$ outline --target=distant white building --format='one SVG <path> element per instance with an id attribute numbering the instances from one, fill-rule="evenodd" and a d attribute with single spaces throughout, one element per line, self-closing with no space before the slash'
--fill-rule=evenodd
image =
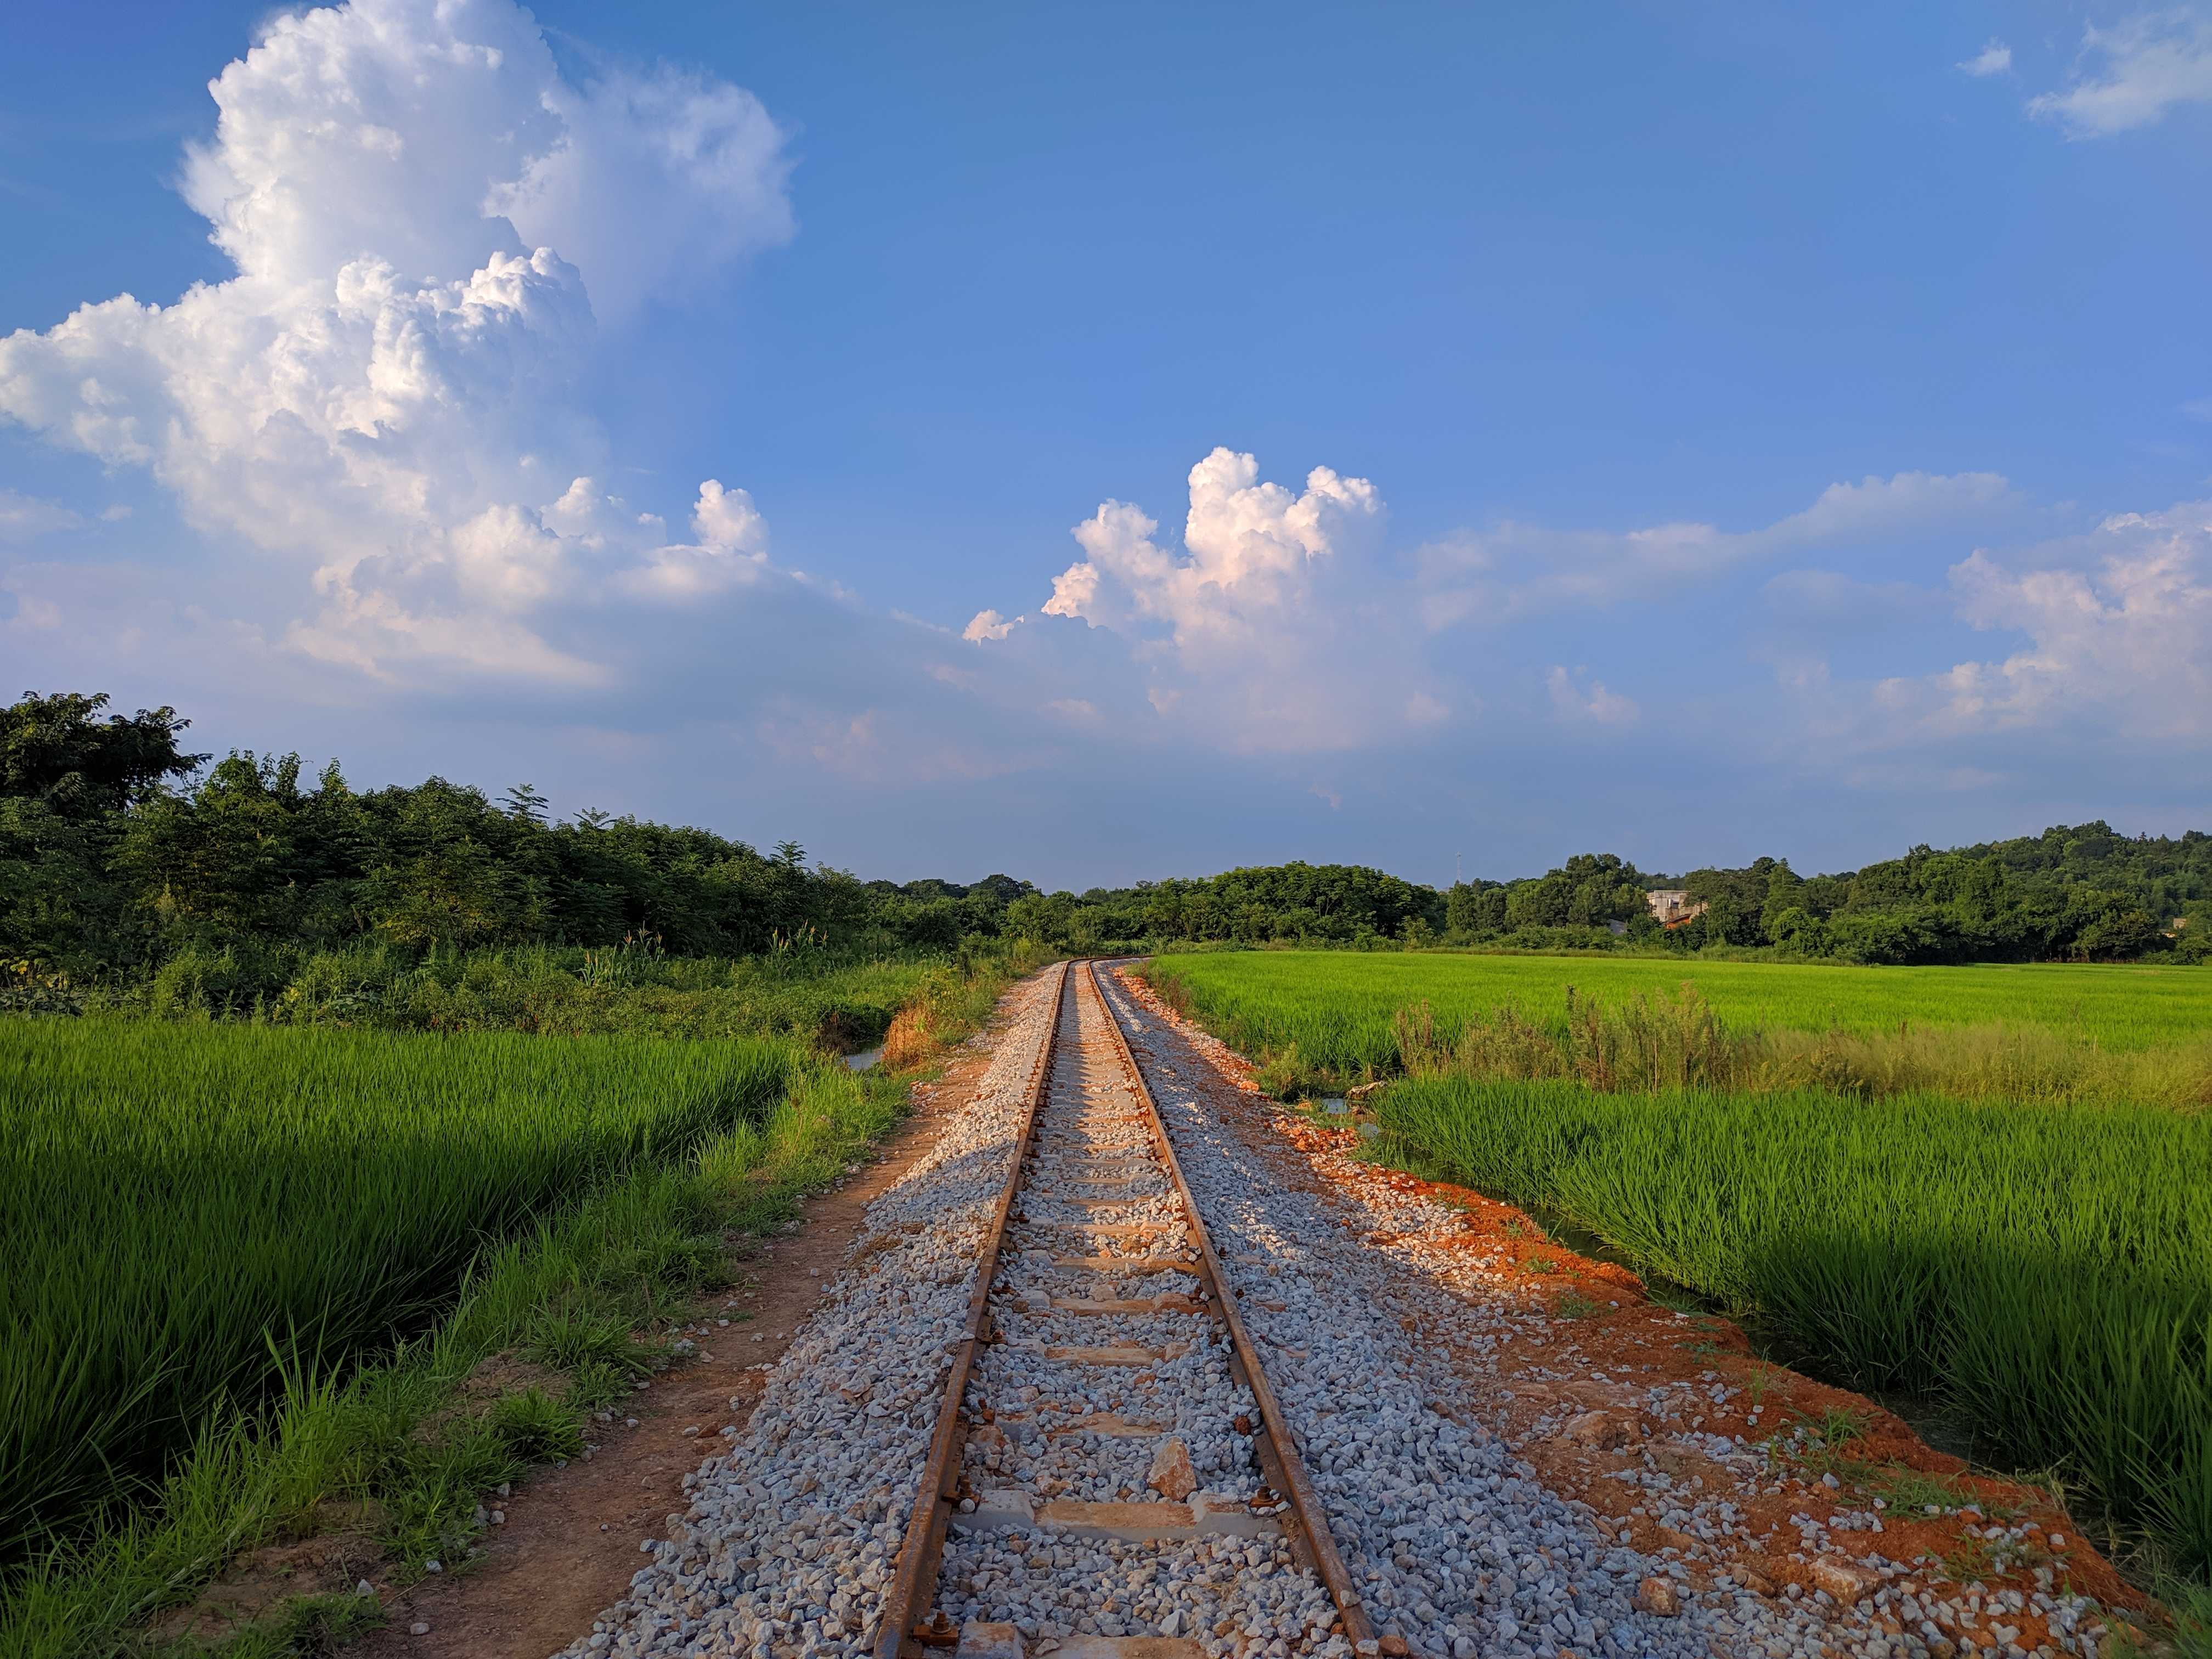
<path id="1" fill-rule="evenodd" d="M 1688 891 L 1682 890 L 1657 890 L 1646 892 L 1647 905 L 1654 917 L 1668 928 L 1686 922 L 1705 911 L 1708 907 L 1705 902 L 1694 900 Z"/>

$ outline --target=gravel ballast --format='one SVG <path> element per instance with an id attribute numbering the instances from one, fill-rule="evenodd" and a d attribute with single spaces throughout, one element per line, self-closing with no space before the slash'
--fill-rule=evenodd
<path id="1" fill-rule="evenodd" d="M 1232 1378 L 1227 1328 L 1200 1302 L 1194 1237 L 1089 973 L 1078 968 L 1033 1152 L 1012 1220 L 990 1310 L 1000 1340 L 986 1348 L 963 1404 L 973 1424 L 963 1462 L 970 1531 L 956 1528 L 943 1560 L 936 1603 L 955 1621 L 1008 1626 L 1037 1645 L 1068 1637 L 1181 1637 L 1217 1651 L 1255 1633 L 1329 1659 L 1351 1654 L 1325 1587 L 1295 1564 L 1267 1500 L 1249 1430 L 1259 1412 L 1251 1394 Z M 1096 1523 L 1125 1532 L 1182 1521 L 1202 1536 L 1084 1536 L 1073 1504 L 1117 1506 Z M 1118 1351 L 1127 1361 L 1100 1363 L 1101 1353 Z"/>

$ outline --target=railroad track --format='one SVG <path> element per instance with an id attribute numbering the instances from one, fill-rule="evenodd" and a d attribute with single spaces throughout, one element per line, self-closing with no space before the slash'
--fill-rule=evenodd
<path id="1" fill-rule="evenodd" d="M 876 1659 L 916 1659 L 934 1650 L 990 1659 L 1056 1649 L 1060 1659 L 1196 1659 L 1231 1642 L 1278 1654 L 1375 1655 L 1379 1646 L 1336 1550 L 1297 1446 L 1230 1296 L 1166 1131 L 1093 963 L 1060 968 L 1057 1012 L 1030 1081 L 1023 1133 L 978 1264 L 974 1294 L 879 1627 Z"/>

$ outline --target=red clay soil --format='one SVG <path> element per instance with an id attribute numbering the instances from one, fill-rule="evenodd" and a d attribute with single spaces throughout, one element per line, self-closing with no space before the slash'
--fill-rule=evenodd
<path id="1" fill-rule="evenodd" d="M 743 1422 L 772 1366 L 839 1269 L 872 1202 L 932 1144 L 941 1117 L 965 1099 L 988 1063 L 989 1054 L 963 1048 L 939 1081 L 915 1086 L 912 1116 L 842 1188 L 806 1200 L 798 1229 L 756 1246 L 734 1266 L 726 1329 L 709 1320 L 691 1333 L 703 1352 L 675 1365 L 617 1409 L 613 1423 L 588 1422 L 586 1437 L 599 1447 L 589 1460 L 536 1473 L 501 1504 L 507 1521 L 483 1534 L 485 1553 L 465 1571 L 394 1590 L 380 1573 L 371 1573 L 391 1623 L 345 1650 L 369 1659 L 544 1659 L 589 1632 L 598 1613 L 627 1593 L 645 1540 L 662 1536 L 667 1515 L 690 1504 L 679 1483 L 715 1450 L 720 1427 Z"/>
<path id="2" fill-rule="evenodd" d="M 1589 1505 L 1602 1532 L 1649 1554 L 1673 1551 L 1701 1589 L 1720 1573 L 1760 1595 L 1823 1590 L 1839 1601 L 1855 1601 L 1885 1583 L 1908 1586 L 1921 1600 L 1972 1601 L 1977 1613 L 2000 1589 L 2034 1595 L 2042 1566 L 2054 1583 L 2140 1620 L 2159 1617 L 2042 1491 L 1988 1474 L 1929 1446 L 1904 1421 L 1871 1401 L 1761 1360 L 1737 1325 L 1713 1315 L 1684 1316 L 1649 1298 L 1638 1277 L 1620 1265 L 1587 1259 L 1552 1241 L 1528 1214 L 1469 1188 L 1423 1180 L 1361 1158 L 1358 1127 L 1328 1127 L 1278 1107 L 1258 1091 L 1249 1063 L 1164 1004 L 1139 976 L 1122 979 L 1151 1014 L 1169 1023 L 1208 1064 L 1205 1103 L 1292 1184 L 1344 1199 L 1379 1188 L 1433 1200 L 1460 1213 L 1455 1224 L 1406 1235 L 1369 1233 L 1369 1243 L 1397 1246 L 1459 1295 L 1473 1276 L 1483 1298 L 1552 1316 L 1542 1324 L 1477 1352 L 1462 1346 L 1449 1320 L 1416 1330 L 1491 1407 L 1488 1421 L 1555 1492 Z M 1684 1430 L 1757 1442 L 1833 1412 L 1848 1413 L 1862 1429 L 1839 1452 L 1838 1487 L 1826 1486 L 1818 1456 L 1794 1458 L 1776 1493 L 1675 1439 Z M 1984 1513 L 1929 1516 L 1887 1509 L 1881 1534 L 1833 1528 L 1817 1555 L 1805 1551 L 1792 1518 L 1867 1511 L 1869 1499 L 1851 1491 L 1853 1472 L 1936 1475 Z M 1647 1468 L 1646 1458 L 1675 1479 L 1729 1493 L 1755 1541 L 1708 1542 L 1629 1511 L 1651 1506 L 1648 1492 L 1617 1477 Z M 1688 1424 L 1656 1421 L 1641 1406 L 1653 1384 L 1696 1385 L 1711 1376 L 1742 1391 Z M 2057 1639 L 2033 1608 L 1945 1631 L 1961 1653 L 1994 1644 L 1990 1622 L 2018 1627 L 2023 1650 Z M 1990 1564 L 1991 1540 L 1967 1533 L 2000 1520 L 2027 1533 L 2016 1564 L 2002 1571 Z M 1866 1563 L 1875 1553 L 1892 1562 L 1923 1563 L 1941 1579 L 1880 1577 Z M 1876 1622 L 1894 1635 L 1901 1622 L 1886 1613 Z"/>

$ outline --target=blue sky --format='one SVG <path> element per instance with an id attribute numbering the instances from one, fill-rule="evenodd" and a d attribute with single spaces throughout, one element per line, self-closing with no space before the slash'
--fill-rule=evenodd
<path id="1" fill-rule="evenodd" d="M 1880 8 L 1342 9 L 653 6 L 361 3 L 329 11 L 135 6 L 32 9 L 0 28 L 0 656 L 8 687 L 98 689 L 191 714 L 201 743 L 340 755 L 357 783 L 446 775 L 778 840 L 873 875 L 1015 873 L 1081 886 L 1297 857 L 1372 861 L 1419 879 L 1524 873 L 1592 848 L 1663 870 L 1772 852 L 1808 870 L 2100 815 L 2131 831 L 2212 823 L 2212 370 L 2203 298 L 2212 240 L 2212 9 L 1999 3 Z"/>

